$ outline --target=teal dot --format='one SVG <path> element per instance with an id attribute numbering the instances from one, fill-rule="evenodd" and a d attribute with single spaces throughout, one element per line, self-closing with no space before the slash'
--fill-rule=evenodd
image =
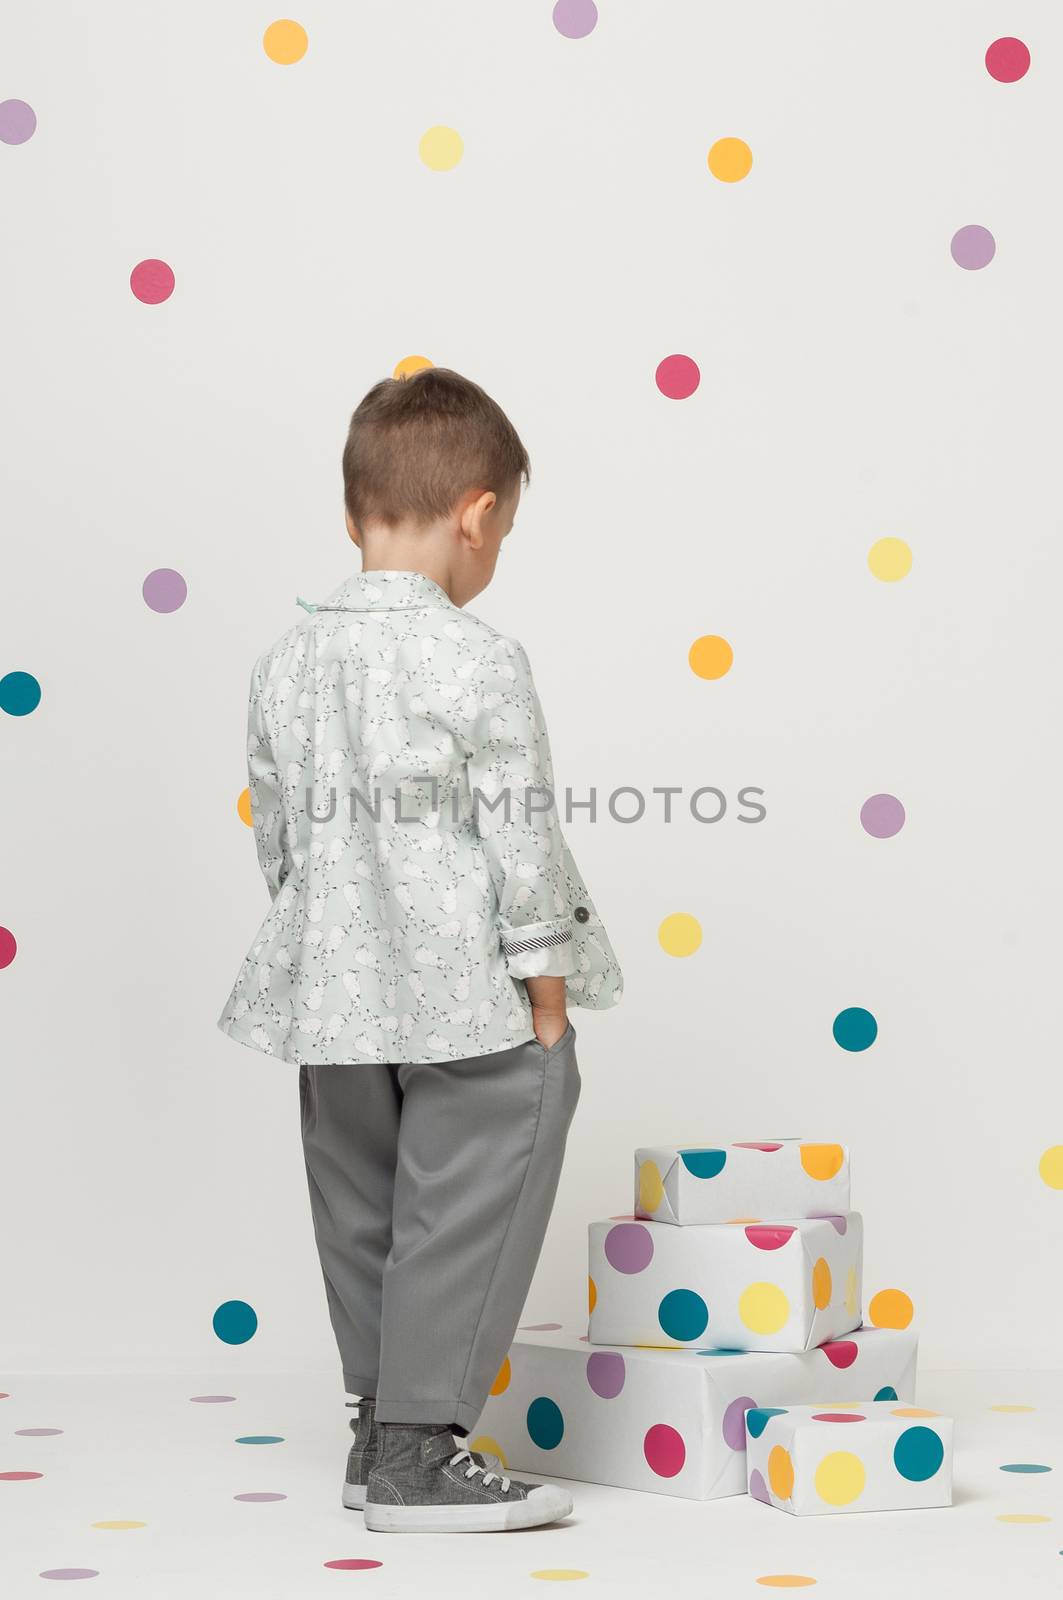
<path id="1" fill-rule="evenodd" d="M 833 1021 L 833 1036 L 840 1047 L 850 1052 L 860 1052 L 870 1047 L 877 1037 L 878 1027 L 876 1020 L 870 1012 L 861 1007 L 850 1007 L 840 1012 Z"/>
<path id="2" fill-rule="evenodd" d="M 230 1300 L 219 1305 L 213 1316 L 213 1329 L 218 1338 L 228 1344 L 236 1345 L 244 1343 L 251 1339 L 257 1330 L 258 1320 L 254 1309 L 248 1304 L 240 1300 Z"/>
<path id="3" fill-rule="evenodd" d="M 41 688 L 37 679 L 30 673 L 16 670 L 8 673 L 0 679 L 0 708 L 12 716 L 23 716 L 35 710 L 41 700 Z"/>
<path id="4" fill-rule="evenodd" d="M 700 1295 L 688 1289 L 676 1289 L 665 1295 L 660 1303 L 658 1313 L 659 1323 L 666 1335 L 675 1340 L 688 1341 L 695 1339 L 703 1333 L 708 1323 L 709 1315 L 707 1305 Z"/>
<path id="5" fill-rule="evenodd" d="M 778 1408 L 764 1407 L 750 1410 L 746 1412 L 746 1426 L 751 1437 L 759 1438 L 764 1431 L 770 1418 L 776 1415 L 786 1414 L 787 1408 Z"/>
<path id="6" fill-rule="evenodd" d="M 556 1448 L 564 1435 L 564 1420 L 561 1410 L 553 1400 L 541 1395 L 532 1401 L 527 1410 L 527 1429 L 532 1442 L 541 1449 L 548 1450 Z"/>
<path id="7" fill-rule="evenodd" d="M 717 1348 L 711 1347 L 707 1348 L 699 1349 L 696 1353 L 702 1356 L 723 1357 L 742 1355 L 749 1354 L 744 1350 L 721 1347 Z"/>
<path id="8" fill-rule="evenodd" d="M 283 1436 L 259 1435 L 245 1436 L 239 1437 L 234 1441 L 240 1444 L 257 1445 L 267 1445 L 285 1441 Z"/>
<path id="9" fill-rule="evenodd" d="M 1000 1471 L 1029 1474 L 1045 1473 L 1053 1470 L 1049 1465 L 1026 1463 L 1013 1463 L 1000 1466 Z"/>
<path id="10" fill-rule="evenodd" d="M 898 1396 L 897 1391 L 891 1386 L 887 1385 L 876 1392 L 873 1398 L 876 1401 L 898 1401 Z"/>
<path id="11" fill-rule="evenodd" d="M 719 1175 L 725 1165 L 727 1157 L 726 1151 L 715 1149 L 693 1149 L 679 1152 L 682 1161 L 687 1170 L 695 1177 L 701 1179 L 711 1179 Z"/>
<path id="12" fill-rule="evenodd" d="M 908 1481 L 921 1482 L 931 1478 L 941 1467 L 944 1457 L 944 1446 L 941 1438 L 934 1430 L 920 1426 L 907 1428 L 897 1439 L 894 1449 L 894 1463 L 900 1475 Z"/>

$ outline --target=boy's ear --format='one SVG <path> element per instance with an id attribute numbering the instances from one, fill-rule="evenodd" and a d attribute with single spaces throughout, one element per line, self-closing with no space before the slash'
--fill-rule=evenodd
<path id="1" fill-rule="evenodd" d="M 345 521 L 349 536 L 356 546 L 360 548 L 361 544 L 360 535 L 352 519 L 349 510 L 345 507 Z"/>

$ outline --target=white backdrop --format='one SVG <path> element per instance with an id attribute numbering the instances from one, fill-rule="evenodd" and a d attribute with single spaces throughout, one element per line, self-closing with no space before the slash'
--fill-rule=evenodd
<path id="1" fill-rule="evenodd" d="M 761 3 L 601 2 L 594 32 L 567 40 L 539 0 L 383 0 L 299 5 L 309 51 L 283 67 L 261 48 L 270 13 L 243 0 L 168 8 L 113 1 L 8 8 L 1 93 L 34 105 L 37 133 L 0 153 L 4 218 L 2 672 L 34 673 L 43 695 L 33 714 L 1 717 L 0 919 L 19 943 L 0 980 L 3 1013 L 4 1361 L 11 1370 L 337 1370 L 299 1150 L 297 1070 L 227 1041 L 214 1022 L 268 900 L 236 801 L 244 783 L 245 696 L 251 663 L 298 615 L 295 594 L 318 600 L 360 564 L 342 526 L 340 454 L 350 411 L 370 385 L 414 353 L 473 376 L 506 407 L 530 450 L 534 475 L 492 588 L 470 607 L 527 645 L 549 721 L 558 780 L 574 789 L 763 786 L 764 823 L 573 820 L 567 834 L 626 970 L 621 1010 L 575 1014 L 584 1087 L 566 1172 L 524 1320 L 578 1322 L 586 1315 L 586 1220 L 629 1210 L 632 1147 L 791 1135 L 849 1142 L 867 1234 L 866 1291 L 900 1286 L 912 1297 L 929 1366 L 1050 1366 L 1060 1361 L 1062 1195 L 1037 1176 L 1042 1151 L 1063 1141 L 1058 1061 L 1058 418 L 1060 217 L 1056 196 L 1062 25 L 1051 5 Z M 997 84 L 982 64 L 987 43 L 1009 30 L 1030 44 L 1034 65 L 1021 83 Z M 222 1345 L 210 1318 L 230 1298 L 254 1305 L 260 1329 L 246 1346 Z M 165 565 L 186 577 L 187 603 L 161 616 L 140 598 L 146 573 Z M 980 272 L 956 266 L 949 239 L 970 222 L 992 230 L 997 256 Z M 735 666 L 718 682 L 694 676 L 686 652 L 705 633 L 729 639 Z M 460 131 L 465 154 L 451 171 L 432 171 L 418 156 L 421 135 L 438 123 Z M 656 365 L 677 351 L 698 361 L 701 386 L 683 402 L 657 391 Z M 903 800 L 907 825 L 885 841 L 860 827 L 862 802 L 883 791 Z M 174 268 L 175 293 L 149 306 L 129 292 L 135 263 L 157 256 Z M 873 1012 L 879 1036 L 862 1054 L 838 1048 L 831 1023 L 849 1005 Z M 697 916 L 705 937 L 690 958 L 666 956 L 656 931 L 677 910 Z M 732 134 L 754 152 L 746 180 L 717 182 L 706 152 Z M 877 582 L 866 554 L 885 535 L 912 546 L 909 577 Z"/>

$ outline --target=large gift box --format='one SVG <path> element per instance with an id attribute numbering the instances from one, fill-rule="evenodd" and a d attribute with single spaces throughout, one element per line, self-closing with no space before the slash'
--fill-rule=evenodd
<path id="1" fill-rule="evenodd" d="M 737 1353 L 713 1349 L 603 1348 L 566 1329 L 519 1330 L 470 1439 L 472 1449 L 498 1454 L 506 1469 L 612 1485 L 699 1500 L 746 1492 L 746 1410 L 807 1402 L 842 1404 L 864 1394 L 914 1399 L 917 1339 L 913 1330 L 863 1329 L 802 1354 Z"/>
<path id="2" fill-rule="evenodd" d="M 595 1221 L 589 1225 L 590 1342 L 596 1345 L 707 1345 L 751 1351 L 803 1352 L 860 1326 L 863 1219 L 855 1212 L 820 1219 L 797 1219 L 765 1223 L 676 1226 L 631 1218 Z"/>
<path id="3" fill-rule="evenodd" d="M 753 1409 L 746 1413 L 748 1486 L 751 1497 L 797 1515 L 808 1515 L 949 1506 L 952 1501 L 952 1418 L 891 1400 L 840 1406 L 810 1405 Z"/>
<path id="4" fill-rule="evenodd" d="M 680 1225 L 773 1220 L 780 1217 L 805 1217 L 848 1212 L 850 1203 L 849 1154 L 843 1145 L 788 1139 L 723 1145 L 646 1147 L 635 1150 L 635 1215 L 653 1220 Z"/>

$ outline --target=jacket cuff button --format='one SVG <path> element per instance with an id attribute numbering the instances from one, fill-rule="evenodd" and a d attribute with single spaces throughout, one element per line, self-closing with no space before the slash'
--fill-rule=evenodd
<path id="1" fill-rule="evenodd" d="M 590 914 L 589 910 L 584 906 L 580 905 L 575 908 L 573 914 L 575 919 L 581 923 L 585 923 L 589 920 Z"/>

